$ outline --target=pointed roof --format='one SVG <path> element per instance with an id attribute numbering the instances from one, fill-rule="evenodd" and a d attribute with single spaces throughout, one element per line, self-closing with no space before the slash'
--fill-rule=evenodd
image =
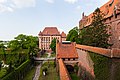
<path id="1" fill-rule="evenodd" d="M 66 35 L 63 31 L 61 34 L 62 38 L 66 38 Z"/>
<path id="2" fill-rule="evenodd" d="M 40 31 L 39 35 L 60 35 L 59 31 L 58 31 L 57 27 L 45 27 L 45 28 L 42 32 Z"/>

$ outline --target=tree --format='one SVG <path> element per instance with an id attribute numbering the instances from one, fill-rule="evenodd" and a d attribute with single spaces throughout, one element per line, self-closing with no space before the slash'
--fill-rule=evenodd
<path id="1" fill-rule="evenodd" d="M 13 50 L 24 49 L 28 49 L 33 50 L 33 48 L 37 48 L 38 46 L 38 38 L 33 36 L 28 36 L 21 34 L 16 37 L 15 38 L 15 39 L 9 42 L 9 47 Z"/>
<path id="2" fill-rule="evenodd" d="M 16 51 L 20 49 L 20 42 L 17 40 L 12 40 L 8 43 L 8 47 L 13 51 Z"/>
<path id="3" fill-rule="evenodd" d="M 27 52 L 27 58 L 33 57 L 32 56 L 37 54 L 39 49 L 38 46 L 38 37 L 23 35 L 25 34 L 22 34 L 18 35 L 18 36 L 13 39 L 15 40 L 10 41 L 8 45 L 9 48 L 11 49 L 12 53 L 16 53 L 20 56 L 19 57 L 20 62 L 23 62 L 25 60 L 25 56 L 24 55 L 26 55 L 25 52 L 26 54 Z M 21 54 L 25 54 L 23 55 Z"/>
<path id="4" fill-rule="evenodd" d="M 51 50 L 55 52 L 56 50 L 56 39 L 54 38 L 51 43 L 50 46 L 50 48 L 53 49 Z"/>
<path id="5" fill-rule="evenodd" d="M 28 36 L 27 36 L 25 44 L 25 46 L 28 50 L 29 55 L 30 53 L 37 53 L 39 48 L 38 47 L 38 37 Z M 34 54 L 32 54 L 32 55 L 33 55 Z"/>
<path id="6" fill-rule="evenodd" d="M 108 26 L 104 23 L 103 18 L 104 18 L 104 14 L 101 12 L 99 8 L 97 8 L 94 12 L 92 17 L 92 21 L 91 25 L 83 29 L 80 34 L 82 37 L 81 36 L 82 40 L 82 44 L 88 45 L 91 46 L 99 47 L 106 48 L 110 46 L 109 42 L 108 44 L 108 39 L 110 36 L 107 32 L 107 28 Z"/>
<path id="7" fill-rule="evenodd" d="M 9 67 L 8 72 L 11 72 L 13 68 L 12 67 L 12 61 L 9 62 Z"/>
<path id="8" fill-rule="evenodd" d="M 2 67 L 2 62 L 0 60 L 0 72 Z"/>
<path id="9" fill-rule="evenodd" d="M 6 63 L 6 54 L 5 50 L 6 48 L 3 41 L 0 41 L 0 53 L 1 51 L 4 56 L 4 60 Z"/>
<path id="10" fill-rule="evenodd" d="M 74 28 L 70 30 L 67 36 L 66 40 L 69 41 L 79 43 L 81 43 L 80 36 L 79 38 L 80 29 L 79 31 L 78 27 L 74 27 Z"/>

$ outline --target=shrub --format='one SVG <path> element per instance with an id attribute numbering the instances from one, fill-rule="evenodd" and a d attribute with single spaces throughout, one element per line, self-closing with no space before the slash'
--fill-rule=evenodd
<path id="1" fill-rule="evenodd" d="M 29 71 L 31 64 L 30 65 L 31 61 L 29 60 L 26 61 L 17 68 L 3 78 L 2 80 L 20 80 L 24 78 L 22 77 L 24 77 L 26 72 Z"/>

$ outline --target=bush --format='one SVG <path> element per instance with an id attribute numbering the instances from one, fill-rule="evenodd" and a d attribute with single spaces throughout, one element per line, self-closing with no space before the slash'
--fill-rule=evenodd
<path id="1" fill-rule="evenodd" d="M 79 68 L 77 64 L 75 64 L 74 67 L 75 72 L 77 73 Z"/>
<path id="2" fill-rule="evenodd" d="M 2 80 L 22 80 L 25 75 L 26 72 L 29 71 L 31 65 L 30 62 L 31 64 L 30 60 L 28 60 L 26 61 L 13 71 L 4 77 Z"/>

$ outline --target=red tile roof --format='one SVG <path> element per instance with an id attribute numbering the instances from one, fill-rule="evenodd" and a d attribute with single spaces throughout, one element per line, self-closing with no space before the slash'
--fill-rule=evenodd
<path id="1" fill-rule="evenodd" d="M 63 31 L 61 34 L 62 38 L 66 38 L 66 35 Z"/>
<path id="2" fill-rule="evenodd" d="M 68 44 L 65 44 L 58 42 L 56 46 L 57 48 L 56 52 L 57 50 L 57 58 L 78 58 L 78 54 L 75 48 L 75 43 L 72 42 Z"/>
<path id="3" fill-rule="evenodd" d="M 58 31 L 57 27 L 45 27 L 45 28 L 42 32 L 40 31 L 39 35 L 60 35 L 59 31 Z"/>
<path id="4" fill-rule="evenodd" d="M 60 80 L 72 80 L 67 70 L 65 65 L 64 64 L 62 59 L 60 59 L 58 60 L 59 64 L 59 68 Z"/>
<path id="5" fill-rule="evenodd" d="M 105 15 L 104 19 L 105 18 L 107 18 L 113 15 L 114 15 L 114 11 L 116 6 L 116 13 L 120 13 L 120 0 L 111 0 L 105 4 L 104 5 L 100 7 L 100 9 Z M 80 23 L 84 24 L 84 26 L 87 26 L 91 24 L 92 20 L 93 13 L 92 13 L 88 16 L 84 16 L 80 21 Z"/>

